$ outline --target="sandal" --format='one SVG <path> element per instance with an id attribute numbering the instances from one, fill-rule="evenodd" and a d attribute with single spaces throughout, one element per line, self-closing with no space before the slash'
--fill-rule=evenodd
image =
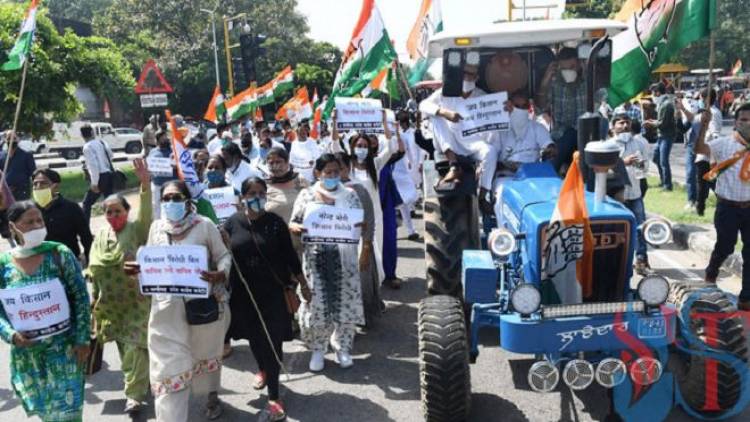
<path id="1" fill-rule="evenodd" d="M 209 397 L 204 412 L 205 417 L 210 420 L 215 420 L 219 418 L 223 413 L 223 407 L 221 402 L 218 398 L 218 396 L 213 393 Z"/>
<path id="2" fill-rule="evenodd" d="M 266 384 L 266 375 L 264 371 L 260 371 L 255 375 L 254 380 L 254 382 L 252 386 L 253 389 L 258 390 L 265 388 Z"/>
<path id="3" fill-rule="evenodd" d="M 270 421 L 281 421 L 286 419 L 286 414 L 283 406 L 280 401 L 269 401 L 266 410 L 269 416 L 268 419 Z"/>

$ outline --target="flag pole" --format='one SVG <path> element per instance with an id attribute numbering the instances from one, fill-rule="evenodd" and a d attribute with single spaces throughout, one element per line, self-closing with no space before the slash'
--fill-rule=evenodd
<path id="1" fill-rule="evenodd" d="M 710 94 L 714 90 L 715 80 L 714 71 L 716 58 L 715 51 L 715 33 L 716 31 L 714 27 L 710 27 L 709 52 L 709 72 L 708 91 L 710 96 L 716 97 Z M 718 13 L 719 4 L 719 0 L 716 0 L 716 12 Z M 710 110 L 713 104 L 709 104 L 705 106 Z M 715 98 L 715 101 L 719 101 L 719 98 Z"/>
<path id="2" fill-rule="evenodd" d="M 402 67 L 401 66 L 399 61 L 397 57 L 396 60 L 396 66 L 401 76 L 401 79 L 404 86 L 411 100 L 415 100 L 412 92 L 410 88 L 409 89 L 408 81 Z"/>
<path id="3" fill-rule="evenodd" d="M 22 73 L 20 89 L 14 117 L 13 124 L 10 134 L 11 135 L 6 137 L 7 151 L 6 158 L 3 167 L 2 176 L 0 179 L 0 189 L 5 185 L 7 170 L 9 165 L 9 161 L 11 156 L 10 151 L 10 146 L 12 142 L 16 137 L 16 132 L 22 104 L 25 88 L 29 59 L 28 54 L 25 58 Z"/>

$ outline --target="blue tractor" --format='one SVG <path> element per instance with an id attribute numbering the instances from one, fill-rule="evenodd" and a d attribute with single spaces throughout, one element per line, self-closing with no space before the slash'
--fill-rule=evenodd
<path id="1" fill-rule="evenodd" d="M 536 360 L 526 376 L 532 390 L 543 393 L 560 388 L 583 390 L 595 383 L 612 389 L 613 405 L 624 420 L 662 420 L 676 404 L 695 416 L 719 418 L 739 413 L 750 398 L 744 389 L 749 352 L 743 322 L 732 299 L 713 286 L 670 281 L 654 272 L 634 280 L 632 264 L 637 230 L 643 230 L 647 240 L 656 246 L 668 242 L 671 232 L 667 223 L 653 219 L 638 228 L 633 214 L 621 204 L 605 196 L 606 170 L 614 165 L 620 151 L 611 148 L 598 130 L 598 118 L 590 113 L 579 118 L 579 145 L 583 167 L 591 168 L 590 177 L 596 179 L 596 191 L 584 194 L 593 238 L 593 283 L 586 295 L 562 300 L 559 292 L 578 285 L 574 264 L 554 266 L 583 247 L 579 230 L 552 220 L 562 181 L 549 163 L 522 164 L 512 180 L 506 180 L 496 196 L 494 215 L 479 215 L 472 170 L 454 193 L 436 193 L 432 188 L 445 167 L 438 160 L 425 166 L 425 245 L 429 296 L 422 301 L 418 312 L 421 401 L 427 422 L 455 422 L 469 419 L 471 398 L 470 365 L 479 357 L 479 330 L 496 330 L 502 348 L 515 353 L 533 355 Z M 511 52 L 522 57 L 528 79 L 519 83 L 532 95 L 555 46 L 576 44 L 588 66 L 588 96 L 591 103 L 596 80 L 607 81 L 611 56 L 611 36 L 625 29 L 621 23 L 603 20 L 554 21 L 501 23 L 477 32 L 442 35 L 430 41 L 430 55 L 443 58 L 443 96 L 459 92 L 461 69 L 472 52 L 479 53 L 480 85 L 487 93 L 504 84 L 492 75 L 495 55 Z"/>

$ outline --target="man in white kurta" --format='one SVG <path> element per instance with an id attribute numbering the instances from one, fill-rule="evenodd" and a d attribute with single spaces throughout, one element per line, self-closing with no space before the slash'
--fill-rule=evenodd
<path id="1" fill-rule="evenodd" d="M 429 97 L 420 103 L 420 110 L 422 114 L 432 118 L 432 129 L 434 133 L 436 152 L 445 156 L 451 165 L 450 171 L 437 185 L 459 181 L 461 171 L 458 161 L 458 156 L 469 158 L 481 164 L 480 188 L 480 203 L 487 200 L 487 193 L 491 191 L 496 165 L 495 159 L 497 152 L 488 141 L 488 134 L 484 133 L 465 138 L 460 135 L 462 117 L 457 110 L 461 110 L 465 99 L 477 97 L 487 94 L 475 85 L 478 78 L 478 66 L 470 65 L 464 65 L 463 92 L 460 97 L 451 97 L 443 96 L 442 89 L 436 91 Z"/>
<path id="2" fill-rule="evenodd" d="M 408 112 L 404 111 L 400 111 L 397 116 L 398 123 L 400 127 L 400 135 L 406 151 L 404 157 L 395 163 L 392 176 L 402 201 L 399 209 L 410 240 L 416 240 L 420 238 L 415 229 L 411 215 L 419 196 L 417 188 L 418 184 L 421 183 L 421 174 L 420 169 L 422 161 L 422 151 L 415 142 L 415 130 L 410 125 Z"/>

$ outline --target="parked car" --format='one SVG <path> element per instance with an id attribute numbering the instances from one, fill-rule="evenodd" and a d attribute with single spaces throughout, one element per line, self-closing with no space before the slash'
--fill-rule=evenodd
<path id="1" fill-rule="evenodd" d="M 64 158 L 71 160 L 79 158 L 82 154 L 84 142 L 80 132 L 81 127 L 87 124 L 91 125 L 94 130 L 94 136 L 99 139 L 107 143 L 113 151 L 123 151 L 129 154 L 135 154 L 140 152 L 142 148 L 140 132 L 137 135 L 128 133 L 119 135 L 110 123 L 100 122 L 93 122 L 78 121 L 70 123 L 53 123 L 53 130 L 54 134 L 52 140 L 49 144 L 49 152 L 57 152 Z"/>

